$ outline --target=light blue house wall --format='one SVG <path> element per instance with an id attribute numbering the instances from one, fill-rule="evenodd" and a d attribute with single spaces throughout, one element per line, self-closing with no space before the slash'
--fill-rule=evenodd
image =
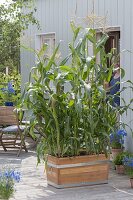
<path id="1" fill-rule="evenodd" d="M 42 30 L 38 30 L 34 27 L 31 26 L 22 39 L 22 44 L 27 45 L 32 48 L 36 48 L 36 35 L 43 33 L 47 33 L 51 32 L 56 34 L 56 43 L 62 40 L 61 48 L 60 49 L 62 58 L 68 54 L 68 46 L 67 44 L 71 41 L 72 37 L 72 33 L 70 27 L 70 20 L 75 19 L 80 24 L 87 16 L 91 14 L 93 8 L 95 15 L 102 16 L 106 16 L 107 21 L 106 25 L 110 27 L 120 27 L 121 38 L 120 47 L 121 51 L 125 49 L 130 50 L 128 51 L 133 51 L 133 0 L 36 0 L 36 4 L 37 12 L 36 16 L 40 23 Z M 22 86 L 28 80 L 28 76 L 31 66 L 33 66 L 35 62 L 35 55 L 29 52 L 22 49 L 21 52 L 21 59 L 22 81 Z M 126 52 L 121 53 L 121 65 L 126 69 L 126 75 L 125 80 L 129 79 L 133 81 L 133 57 L 132 53 Z M 129 111 L 127 115 L 124 120 L 133 127 L 133 112 Z M 126 147 L 133 150 L 133 139 L 131 138 L 131 134 L 128 134 L 128 137 L 126 141 Z M 133 98 L 133 92 L 127 92 L 122 95 L 128 103 L 130 98 Z"/>

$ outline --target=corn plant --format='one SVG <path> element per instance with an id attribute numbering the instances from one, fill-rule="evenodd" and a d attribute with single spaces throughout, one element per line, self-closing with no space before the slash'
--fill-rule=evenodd
<path id="1" fill-rule="evenodd" d="M 39 53 L 35 52 L 38 57 L 38 62 L 36 66 L 32 68 L 22 99 L 22 105 L 25 105 L 28 109 L 32 111 L 31 126 L 31 133 L 33 134 L 35 128 L 41 133 L 42 138 L 38 146 L 38 157 L 48 154 L 58 157 L 75 156 L 85 154 L 89 155 L 90 154 L 108 153 L 108 148 L 110 144 L 109 139 L 109 134 L 114 131 L 114 130 L 117 125 L 117 119 L 118 113 L 122 114 L 129 108 L 132 101 L 127 105 L 116 107 L 112 107 L 111 103 L 112 99 L 112 96 L 107 96 L 106 92 L 103 86 L 105 80 L 110 82 L 113 68 L 113 63 L 108 69 L 107 64 L 107 59 L 110 59 L 112 55 L 111 53 L 106 54 L 104 47 L 109 35 L 104 34 L 98 42 L 96 39 L 96 31 L 92 29 L 86 29 L 84 30 L 71 23 L 71 25 L 73 32 L 73 40 L 71 44 L 69 44 L 70 53 L 62 62 L 57 62 L 56 57 L 59 48 L 59 44 L 54 51 L 53 55 L 49 58 L 44 57 L 47 46 L 45 43 Z M 88 46 L 88 42 L 92 44 L 93 48 L 93 54 L 91 57 Z M 96 59 L 98 54 L 100 55 L 100 63 L 97 63 Z M 69 84 L 69 90 L 65 89 Z M 82 37 L 78 39 L 81 35 L 82 32 Z"/>

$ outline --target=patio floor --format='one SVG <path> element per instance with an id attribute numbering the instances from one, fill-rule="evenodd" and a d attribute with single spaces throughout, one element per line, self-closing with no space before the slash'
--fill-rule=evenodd
<path id="1" fill-rule="evenodd" d="M 129 180 L 127 176 L 123 175 L 120 176 L 116 174 L 114 170 L 110 170 L 110 172 L 109 183 L 104 185 L 90 186 L 82 187 L 67 189 L 56 189 L 52 187 L 47 185 L 46 177 L 44 173 L 44 164 L 40 164 L 37 166 L 37 162 L 36 155 L 35 151 L 29 151 L 28 153 L 22 152 L 20 156 L 21 157 L 16 157 L 16 155 L 7 153 L 1 153 L 1 150 L 0 152 L 0 167 L 3 165 L 7 165 L 14 168 L 18 169 L 21 172 L 22 176 L 20 183 L 17 183 L 14 198 L 11 198 L 11 200 L 81 200 L 79 199 L 86 200 L 113 200 L 111 199 L 118 200 L 122 199 L 127 200 L 132 200 L 133 198 L 133 189 L 130 188 L 130 185 Z"/>

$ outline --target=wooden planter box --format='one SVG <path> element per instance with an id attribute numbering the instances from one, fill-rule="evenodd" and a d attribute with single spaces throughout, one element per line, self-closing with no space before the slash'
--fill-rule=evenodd
<path id="1" fill-rule="evenodd" d="M 57 188 L 61 188 L 72 187 L 90 185 L 103 184 L 108 183 L 109 162 L 109 160 L 102 154 L 98 155 L 100 156 L 95 155 L 85 156 L 80 156 L 68 158 L 57 158 L 52 156 L 48 156 L 47 169 L 47 178 L 48 184 L 53 186 Z"/>

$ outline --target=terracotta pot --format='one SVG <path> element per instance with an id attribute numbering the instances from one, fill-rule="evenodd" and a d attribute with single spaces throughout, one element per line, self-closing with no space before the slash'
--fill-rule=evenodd
<path id="1" fill-rule="evenodd" d="M 99 156 L 95 155 L 81 156 L 61 158 L 59 158 L 52 156 L 48 156 L 47 169 L 46 171 L 48 184 L 53 186 L 57 188 L 76 187 L 79 186 L 91 185 L 102 184 L 108 183 L 109 162 L 109 159 L 104 156 L 106 155 L 100 154 Z"/>
<path id="2" fill-rule="evenodd" d="M 121 149 L 112 149 L 112 159 L 114 160 L 119 153 L 120 153 L 124 151 Z"/>
<path id="3" fill-rule="evenodd" d="M 125 169 L 123 165 L 117 165 L 115 166 L 116 168 L 116 172 L 119 174 L 125 174 Z"/>
<path id="4" fill-rule="evenodd" d="M 130 178 L 131 188 L 133 188 L 133 178 Z"/>

